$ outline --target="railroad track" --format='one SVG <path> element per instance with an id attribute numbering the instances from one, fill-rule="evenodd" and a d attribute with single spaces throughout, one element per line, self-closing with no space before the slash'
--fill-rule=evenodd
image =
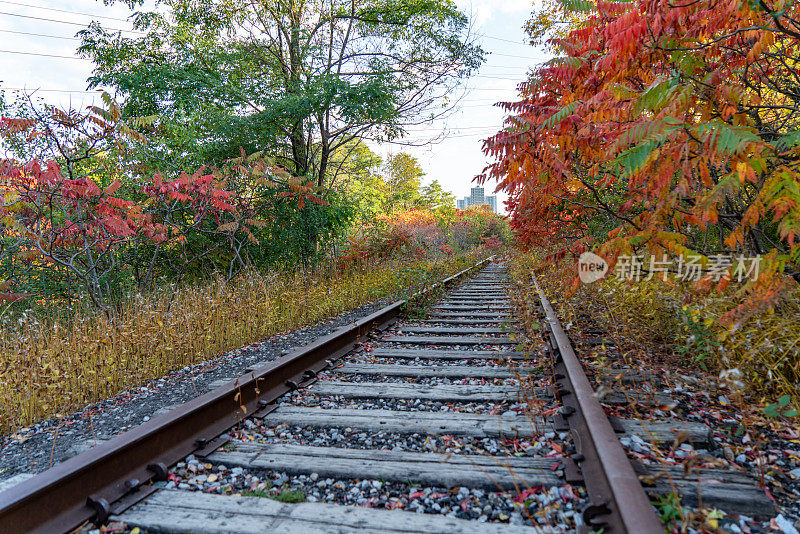
<path id="1" fill-rule="evenodd" d="M 634 420 L 609 420 L 604 414 L 562 328 L 543 294 L 541 304 L 547 328 L 543 333 L 552 358 L 557 388 L 550 388 L 547 369 L 519 349 L 524 340 L 507 293 L 504 267 L 489 263 L 479 274 L 454 288 L 467 271 L 442 283 L 449 292 L 421 318 L 399 316 L 406 303 L 399 301 L 351 325 L 259 368 L 108 442 L 102 444 L 0 494 L 0 532 L 66 532 L 88 520 L 121 522 L 140 531 L 209 533 L 236 532 L 434 532 L 517 533 L 590 531 L 644 533 L 663 531 L 638 477 L 648 469 L 634 470 L 618 438 L 671 440 L 679 432 L 698 442 L 709 439 L 710 431 L 705 425 L 664 422 L 645 425 Z"/>

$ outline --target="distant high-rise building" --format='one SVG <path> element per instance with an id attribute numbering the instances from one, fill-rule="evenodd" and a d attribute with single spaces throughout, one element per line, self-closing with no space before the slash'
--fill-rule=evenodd
<path id="1" fill-rule="evenodd" d="M 471 195 L 462 199 L 457 200 L 456 203 L 458 209 L 465 209 L 470 206 L 474 206 L 489 205 L 493 212 L 497 213 L 497 197 L 493 195 L 485 196 L 485 192 L 483 187 L 473 187 L 471 190 Z"/>
<path id="2" fill-rule="evenodd" d="M 472 187 L 471 190 L 471 204 L 478 206 L 485 204 L 484 187 Z"/>

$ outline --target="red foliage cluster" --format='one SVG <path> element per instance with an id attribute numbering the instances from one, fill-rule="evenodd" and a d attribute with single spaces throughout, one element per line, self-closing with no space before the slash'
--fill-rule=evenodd
<path id="1" fill-rule="evenodd" d="M 267 189 L 282 189 L 274 203 L 303 209 L 307 203 L 327 204 L 315 195 L 314 186 L 292 176 L 259 153 L 230 160 L 221 169 L 201 170 L 169 180 L 156 173 L 151 182 L 130 156 L 132 149 L 147 140 L 139 130 L 155 119 L 124 119 L 120 108 L 107 93 L 102 95 L 106 108 L 89 107 L 86 111 L 62 111 L 50 106 L 30 111 L 36 119 L 0 117 L 0 136 L 23 161 L 0 159 L 0 222 L 5 226 L 0 258 L 5 263 L 2 284 L 14 278 L 23 287 L 36 277 L 27 275 L 24 263 L 38 258 L 37 265 L 57 279 L 81 283 L 98 306 L 107 307 L 111 290 L 109 279 L 122 266 L 133 269 L 138 286 L 152 288 L 157 264 L 179 273 L 205 259 L 209 260 L 205 273 L 221 267 L 231 276 L 248 265 L 247 243 L 259 244 L 252 228 L 265 228 L 268 208 L 258 194 Z M 142 260 L 143 272 L 129 263 L 131 258 Z M 44 161 L 51 154 L 57 154 L 57 161 Z"/>
<path id="2" fill-rule="evenodd" d="M 148 232 L 154 237 L 160 235 L 159 228 L 134 202 L 114 196 L 120 185 L 117 181 L 103 189 L 87 178 L 70 179 L 63 176 L 59 165 L 53 161 L 45 162 L 34 160 L 23 165 L 18 165 L 10 161 L 0 161 L 0 188 L 3 193 L 3 202 L 0 206 L 0 218 L 11 233 L 30 239 L 30 245 L 45 255 L 59 247 L 84 247 L 88 243 L 100 250 L 105 250 L 141 232 Z"/>
<path id="3" fill-rule="evenodd" d="M 522 101 L 502 104 L 509 113 L 505 129 L 486 141 L 484 151 L 496 159 L 481 178 L 496 178 L 509 196 L 512 223 L 524 245 L 559 244 L 562 254 L 594 249 L 613 263 L 621 254 L 698 255 L 705 261 L 708 248 L 765 255 L 765 271 L 757 283 L 752 310 L 770 304 L 785 281 L 779 274 L 785 267 L 795 276 L 800 253 L 800 139 L 796 65 L 800 54 L 800 4 L 779 1 L 773 8 L 762 1 L 740 2 L 645 0 L 618 2 L 577 0 L 571 3 L 586 11 L 583 22 L 554 44 L 565 54 L 537 68 L 528 83 L 521 84 Z"/>
<path id="4" fill-rule="evenodd" d="M 400 255 L 422 257 L 430 251 L 438 251 L 445 254 L 454 254 L 456 250 L 481 246 L 496 248 L 503 244 L 498 234 L 503 232 L 505 222 L 503 218 L 486 209 L 455 210 L 451 213 L 417 209 L 386 215 L 380 215 L 375 218 L 372 224 L 362 229 L 358 235 L 351 237 L 348 246 L 339 259 L 340 265 L 349 265 L 358 264 L 376 258 L 383 259 Z"/>

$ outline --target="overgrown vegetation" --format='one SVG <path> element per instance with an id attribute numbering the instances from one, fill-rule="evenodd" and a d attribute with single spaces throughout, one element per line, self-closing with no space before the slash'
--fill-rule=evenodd
<path id="1" fill-rule="evenodd" d="M 511 221 L 520 247 L 542 253 L 525 261 L 541 270 L 547 283 L 560 278 L 561 287 L 550 286 L 551 295 L 570 291 L 576 301 L 591 300 L 636 341 L 669 348 L 700 368 L 737 373 L 764 394 L 788 393 L 796 398 L 800 367 L 798 317 L 800 241 L 800 139 L 797 77 L 794 68 L 800 34 L 800 4 L 788 3 L 694 1 L 685 3 L 548 0 L 538 5 L 526 28 L 534 43 L 546 43 L 559 56 L 532 69 L 528 82 L 520 85 L 520 101 L 502 104 L 508 112 L 505 128 L 486 142 L 484 151 L 495 159 L 480 178 L 497 178 L 510 198 Z M 587 251 L 608 262 L 606 281 L 582 286 L 575 263 Z M 756 261 L 758 268 L 742 278 L 740 266 L 750 269 Z M 691 263 L 696 277 L 683 268 Z"/>
<path id="2" fill-rule="evenodd" d="M 545 250 L 520 255 L 515 261 L 518 276 L 534 272 L 564 313 L 573 313 L 577 310 L 593 309 L 599 323 L 613 326 L 630 344 L 645 352 L 680 356 L 692 367 L 719 374 L 726 382 L 736 382 L 743 387 L 748 383 L 763 404 L 788 394 L 795 404 L 800 401 L 800 345 L 797 340 L 800 326 L 800 291 L 794 291 L 773 311 L 764 311 L 733 331 L 718 320 L 729 310 L 731 301 L 736 298 L 736 290 L 729 288 L 720 293 L 709 293 L 688 283 L 667 286 L 657 280 L 633 282 L 621 281 L 612 276 L 606 280 L 565 290 L 564 281 L 573 276 L 575 266 L 571 257 L 553 261 Z"/>
<path id="3" fill-rule="evenodd" d="M 447 110 L 440 100 L 482 64 L 484 53 L 471 36 L 469 20 L 450 0 L 353 2 L 258 2 L 234 9 L 224 3 L 161 1 L 155 11 L 142 10 L 140 1 L 130 0 L 137 38 L 106 32 L 97 22 L 81 33 L 80 53 L 96 63 L 89 85 L 113 88 L 114 97 L 102 92 L 102 106 L 64 111 L 20 93 L 15 101 L 0 90 L 0 192 L 0 304 L 0 372 L 1 430 L 7 430 L 105 398 L 182 366 L 212 358 L 232 349 L 452 274 L 501 246 L 509 236 L 504 220 L 482 209 L 459 212 L 436 180 L 422 187 L 423 171 L 411 154 L 396 153 L 381 161 L 363 141 L 400 138 L 408 125 L 430 122 Z"/>
<path id="4" fill-rule="evenodd" d="M 378 215 L 352 228 L 354 210 L 344 191 L 324 190 L 287 172 L 262 154 L 242 154 L 218 167 L 170 176 L 159 173 L 149 177 L 136 172 L 136 145 L 148 142 L 134 128 L 149 121 L 123 118 L 121 108 L 106 94 L 106 107 L 79 112 L 27 106 L 31 117 L 3 118 L 0 131 L 9 151 L 29 160 L 5 159 L 0 168 L 3 191 L 0 219 L 4 226 L 0 259 L 0 300 L 5 301 L 0 338 L 1 428 L 6 430 L 97 401 L 185 365 L 199 362 L 281 331 L 298 327 L 454 273 L 503 245 L 510 234 L 504 219 L 481 207 L 464 211 L 422 201 L 417 163 L 408 155 L 393 158 L 386 186 L 407 200 L 379 206 Z M 396 211 L 409 205 L 417 209 Z"/>
<path id="5" fill-rule="evenodd" d="M 280 332 L 310 324 L 380 298 L 394 296 L 456 273 L 486 256 L 491 251 L 481 248 L 459 255 L 432 252 L 423 258 L 401 254 L 367 260 L 348 266 L 335 262 L 308 273 L 295 272 L 262 274 L 256 271 L 245 271 L 228 283 L 222 276 L 210 282 L 178 287 L 166 286 L 149 293 L 135 296 L 120 303 L 114 316 L 99 314 L 87 302 L 75 308 L 68 319 L 51 319 L 24 314 L 17 320 L 5 320 L 0 341 L 0 384 L 0 401 L 4 408 L 0 417 L 0 431 L 5 431 L 103 399 L 179 368 L 206 360 Z"/>

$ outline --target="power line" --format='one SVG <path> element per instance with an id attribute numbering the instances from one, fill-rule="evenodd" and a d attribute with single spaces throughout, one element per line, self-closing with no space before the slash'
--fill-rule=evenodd
<path id="1" fill-rule="evenodd" d="M 456 104 L 467 103 L 490 104 L 499 102 L 500 101 L 490 98 L 484 99 L 467 99 L 459 100 Z M 96 91 L 65 90 L 49 88 L 37 88 L 34 90 L 45 92 L 55 92 L 76 93 L 80 92 L 87 93 L 92 93 Z M 0 86 L 0 89 L 13 90 L 29 90 L 29 89 L 17 87 L 4 87 Z M 4 52 L 13 53 L 30 54 L 27 52 L 21 52 L 0 50 L 0 53 Z M 480 88 L 467 90 L 470 91 L 485 90 Z M 69 58 L 82 59 L 72 56 L 60 56 Z M 486 88 L 489 90 L 505 90 L 503 89 Z M 514 98 L 518 98 L 516 94 Z"/>
<path id="2" fill-rule="evenodd" d="M 128 20 L 114 17 L 104 16 L 87 13 L 73 11 L 55 8 L 47 7 L 24 3 L 6 0 L 0 0 L 0 3 L 26 7 L 49 11 L 72 14 L 95 18 L 119 21 L 125 22 L 129 22 Z"/>
<path id="3" fill-rule="evenodd" d="M 467 89 L 466 92 L 481 91 L 485 91 L 483 92 L 490 91 L 504 91 L 502 92 L 516 91 L 516 88 L 470 88 L 472 89 Z"/>
<path id="4" fill-rule="evenodd" d="M 374 142 L 382 144 L 390 144 L 405 145 L 430 141 L 432 139 L 410 139 L 395 141 L 379 140 L 372 138 L 366 138 Z M 500 130 L 494 130 L 489 132 L 472 134 L 452 135 L 446 136 L 440 140 L 443 141 L 449 139 L 470 137 L 479 139 L 485 136 L 492 135 Z"/>
<path id="5" fill-rule="evenodd" d="M 521 66 L 499 65 L 484 64 L 481 68 L 481 71 L 483 68 L 490 69 L 503 69 L 519 71 L 530 67 Z"/>
<path id="6" fill-rule="evenodd" d="M 39 92 L 45 92 L 68 93 L 95 94 L 99 94 L 99 90 L 92 91 L 74 90 L 51 89 L 41 88 L 31 88 L 9 87 L 4 87 L 0 86 L 0 91 L 4 90 L 21 91 L 32 92 L 30 93 Z"/>
<path id="7" fill-rule="evenodd" d="M 0 15 L 4 15 L 9 16 L 57 23 L 83 27 L 89 26 L 87 24 L 60 20 L 41 17 L 4 12 L 0 11 Z M 145 35 L 147 33 L 134 30 L 127 30 L 116 28 L 104 28 L 108 30 Z"/>
<path id="8" fill-rule="evenodd" d="M 90 17 L 94 19 L 101 19 L 125 22 L 129 22 L 129 19 L 108 16 L 49 7 L 8 0 L 0 0 L 0 3 L 49 11 Z M 483 38 L 520 45 L 531 46 L 526 43 L 490 35 L 482 35 Z M 498 53 L 489 53 L 492 55 L 525 59 L 538 59 L 532 57 Z M 40 20 L 45 20 L 53 22 L 69 23 L 65 21 L 52 20 L 22 15 L 18 15 L 7 13 L 0 13 L 13 16 L 18 16 L 28 18 L 36 18 Z M 132 30 L 127 30 L 111 29 L 114 31 L 134 31 Z M 74 25 L 79 23 L 70 23 Z"/>
<path id="9" fill-rule="evenodd" d="M 72 59 L 86 61 L 92 61 L 87 59 L 76 56 L 70 56 L 53 54 L 41 53 L 30 52 L 20 51 L 0 50 L 0 53 L 16 54 L 25 55 L 39 56 L 56 58 L 65 59 Z"/>
<path id="10" fill-rule="evenodd" d="M 442 130 L 447 131 L 455 131 L 474 130 L 479 129 L 477 130 L 497 129 L 502 127 L 499 125 L 483 125 L 481 126 L 475 126 L 455 127 L 451 128 L 447 127 L 443 127 Z M 411 129 L 405 131 L 408 133 L 423 133 L 430 130 L 436 128 L 429 128 L 426 130 L 417 130 Z"/>
<path id="11" fill-rule="evenodd" d="M 118 21 L 123 22 L 129 22 L 129 19 L 108 16 L 49 7 L 8 0 L 0 0 L 0 3 L 49 11 L 90 17 L 94 19 L 101 19 Z M 483 38 L 520 45 L 531 46 L 526 43 L 490 35 L 482 35 Z M 70 24 L 81 24 L 22 15 L 0 12 L 0 14 L 30 18 Z M 525 59 L 538 59 L 532 57 L 489 52 L 492 55 Z M 130 30 L 111 29 L 114 31 L 134 31 Z"/>
<path id="12" fill-rule="evenodd" d="M 527 46 L 531 46 L 529 44 L 518 42 L 520 41 L 511 40 L 503 38 L 487 35 L 483 35 L 482 37 L 494 40 L 515 44 Z"/>
<path id="13" fill-rule="evenodd" d="M 12 30 L 4 30 L 0 29 L 0 33 L 9 33 L 13 34 L 33 36 L 38 37 L 53 38 L 65 40 L 69 40 L 78 41 L 79 39 L 75 37 L 70 37 L 42 34 L 27 32 L 18 31 Z"/>
<path id="14" fill-rule="evenodd" d="M 480 75 L 474 75 L 469 77 L 472 78 L 477 78 L 492 79 L 507 80 L 516 81 L 506 76 L 498 76 L 486 75 L 478 74 Z M 516 83 L 520 83 L 525 80 L 521 80 Z"/>
<path id="15" fill-rule="evenodd" d="M 542 58 L 537 58 L 529 56 L 524 56 L 508 54 L 499 53 L 493 52 L 489 52 L 489 56 L 508 57 L 513 58 L 524 59 L 537 60 Z"/>
<path id="16" fill-rule="evenodd" d="M 57 55 L 19 51 L 0 50 L 0 52 L 7 53 L 29 55 L 34 55 L 59 58 L 76 59 L 85 59 L 75 56 L 69 56 Z M 47 37 L 71 40 L 77 40 L 76 38 L 47 35 L 33 33 L 8 30 L 0 30 L 0 32 L 42 37 Z M 520 83 L 523 81 L 514 80 L 505 76 L 495 76 L 487 74 L 476 74 L 469 77 L 474 78 L 491 79 L 517 81 L 515 83 Z"/>
<path id="17" fill-rule="evenodd" d="M 0 33 L 6 33 L 31 36 L 39 37 L 60 39 L 65 40 L 80 41 L 80 39 L 73 36 L 63 36 L 47 34 L 0 29 Z M 484 67 L 491 69 L 505 69 L 518 71 L 524 67 L 508 65 L 494 65 L 484 64 Z M 520 56 L 516 56 L 504 54 L 491 53 L 491 55 L 496 56 L 510 57 L 535 60 L 542 58 L 537 58 Z M 129 31 L 127 30 L 115 30 L 118 31 Z M 1 4 L 5 0 L 0 0 Z M 123 20 L 121 19 L 112 19 L 115 20 Z"/>

